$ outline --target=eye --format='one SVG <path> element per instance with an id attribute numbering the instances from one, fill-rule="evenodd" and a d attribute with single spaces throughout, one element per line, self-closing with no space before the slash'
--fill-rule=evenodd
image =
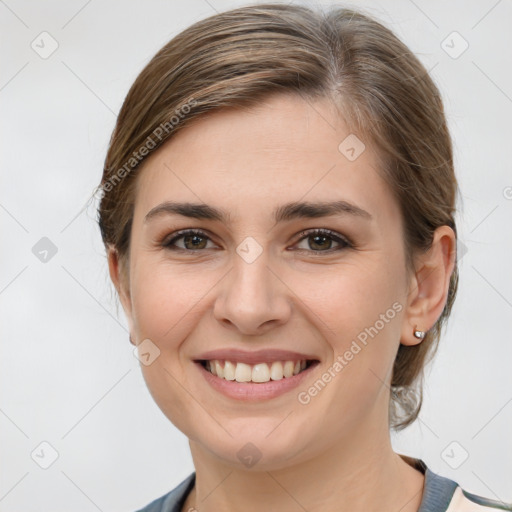
<path id="1" fill-rule="evenodd" d="M 310 248 L 303 249 L 293 249 L 295 250 L 313 252 L 328 252 L 330 253 L 355 246 L 349 239 L 330 230 L 326 229 L 314 229 L 301 232 L 299 242 L 306 240 Z M 191 229 L 176 232 L 171 239 L 163 241 L 161 245 L 165 248 L 171 250 L 189 252 L 199 250 L 208 249 L 207 245 L 211 238 L 201 230 Z M 331 248 L 333 240 L 341 246 L 335 250 Z M 183 240 L 183 247 L 176 245 L 179 240 Z"/>
<path id="2" fill-rule="evenodd" d="M 204 249 L 206 248 L 206 244 L 210 239 L 203 231 L 190 229 L 177 232 L 171 239 L 163 242 L 162 246 L 171 250 L 191 251 Z M 176 246 L 176 242 L 181 239 L 183 240 L 184 247 Z"/>
<path id="3" fill-rule="evenodd" d="M 307 245 L 315 252 L 328 252 L 330 253 L 354 246 L 347 238 L 327 229 L 315 229 L 301 232 L 299 236 L 301 236 L 299 242 L 306 241 Z M 341 246 L 335 250 L 331 248 L 333 240 Z M 307 247 L 305 250 L 312 252 Z M 299 251 L 303 251 L 305 249 L 298 249 Z"/>

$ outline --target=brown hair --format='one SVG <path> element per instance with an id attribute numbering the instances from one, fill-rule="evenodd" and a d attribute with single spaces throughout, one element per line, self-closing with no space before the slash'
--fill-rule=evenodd
<path id="1" fill-rule="evenodd" d="M 110 141 L 101 183 L 102 197 L 99 209 L 99 224 L 104 244 L 118 251 L 122 269 L 127 267 L 134 202 L 136 177 L 145 158 L 194 119 L 218 109 L 251 107 L 272 94 L 298 94 L 307 99 L 330 98 L 353 133 L 375 145 L 382 160 L 380 171 L 400 206 L 403 218 L 407 271 L 414 271 L 413 256 L 431 246 L 434 230 L 446 224 L 456 232 L 454 216 L 457 185 L 453 165 L 451 140 L 439 91 L 424 67 L 408 48 L 385 26 L 363 13 L 338 7 L 316 11 L 304 6 L 269 3 L 239 8 L 212 16 L 196 23 L 177 35 L 159 51 L 141 72 L 127 94 Z M 447 301 L 441 316 L 420 344 L 413 346 L 400 345 L 394 364 L 390 405 L 390 426 L 396 430 L 404 428 L 416 419 L 422 404 L 423 367 L 436 350 L 443 325 L 450 313 L 458 285 L 458 271 L 456 263 L 450 279 Z"/>

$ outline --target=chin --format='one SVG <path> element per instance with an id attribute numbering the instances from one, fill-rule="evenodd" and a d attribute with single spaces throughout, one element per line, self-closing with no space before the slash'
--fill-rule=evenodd
<path id="1" fill-rule="evenodd" d="M 236 429 L 229 425 L 227 430 L 232 433 L 232 437 L 220 427 L 209 435 L 203 429 L 195 438 L 196 443 L 229 466 L 236 470 L 259 471 L 273 471 L 285 468 L 308 458 L 306 452 L 312 450 L 312 445 L 298 429 L 295 435 L 289 424 L 285 426 L 286 420 L 280 427 L 276 427 L 283 418 L 258 422 L 252 418 L 248 418 L 244 421 L 238 418 L 236 422 Z"/>

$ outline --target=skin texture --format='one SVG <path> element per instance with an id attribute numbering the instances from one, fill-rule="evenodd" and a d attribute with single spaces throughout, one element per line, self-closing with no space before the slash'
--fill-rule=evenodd
<path id="1" fill-rule="evenodd" d="M 428 331 L 442 313 L 454 263 L 455 235 L 447 225 L 437 229 L 431 251 L 417 257 L 416 273 L 406 274 L 402 222 L 398 204 L 377 171 L 377 156 L 367 140 L 365 152 L 351 162 L 337 148 L 350 132 L 327 99 L 310 103 L 296 96 L 274 96 L 250 111 L 219 111 L 186 127 L 147 160 L 138 179 L 128 270 L 129 282 L 121 278 L 119 259 L 114 249 L 109 251 L 109 270 L 127 316 L 134 345 L 149 338 L 161 352 L 151 365 L 140 365 L 151 395 L 168 419 L 188 436 L 197 476 L 196 485 L 182 510 L 194 506 L 198 511 L 239 510 L 324 511 L 385 510 L 417 511 L 422 497 L 423 476 L 392 450 L 388 425 L 389 384 L 393 362 L 400 343 L 410 346 L 421 342 L 412 335 L 415 327 Z M 227 398 L 208 386 L 193 360 L 202 352 L 219 348 L 251 350 L 274 348 L 314 354 L 320 364 L 301 387 L 270 400 L 250 403 Z M 275 207 L 293 201 L 333 201 L 343 199 L 371 213 L 372 221 L 351 216 L 296 219 L 275 224 L 270 214 Z M 359 333 L 376 322 L 396 301 L 403 307 L 307 405 L 298 402 L 297 393 L 310 387 L 350 346 Z M 145 215 L 157 205 L 169 200 L 203 203 L 227 210 L 232 215 L 229 223 L 162 214 L 145 223 Z M 194 253 L 181 237 L 176 243 L 181 253 L 161 246 L 173 232 L 187 228 L 199 228 L 209 236 Z M 350 239 L 356 247 L 347 247 L 331 238 L 324 242 L 301 236 L 303 229 L 326 228 Z M 254 237 L 263 251 L 250 265 L 235 250 L 247 236 Z M 262 459 L 248 469 L 236 454 L 249 441 L 257 447 Z"/>

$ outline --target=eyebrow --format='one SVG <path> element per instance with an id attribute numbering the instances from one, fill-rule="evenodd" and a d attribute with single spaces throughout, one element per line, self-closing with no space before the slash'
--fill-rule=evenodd
<path id="1" fill-rule="evenodd" d="M 315 218 L 340 215 L 339 216 L 349 215 L 367 220 L 374 218 L 370 213 L 355 205 L 343 200 L 331 202 L 293 202 L 277 207 L 273 212 L 273 218 L 276 223 L 302 218 Z M 147 222 L 153 218 L 163 215 L 178 215 L 190 218 L 219 221 L 228 224 L 231 220 L 231 214 L 225 210 L 213 207 L 207 204 L 184 202 L 177 202 L 167 201 L 151 209 L 145 217 L 144 222 Z"/>

